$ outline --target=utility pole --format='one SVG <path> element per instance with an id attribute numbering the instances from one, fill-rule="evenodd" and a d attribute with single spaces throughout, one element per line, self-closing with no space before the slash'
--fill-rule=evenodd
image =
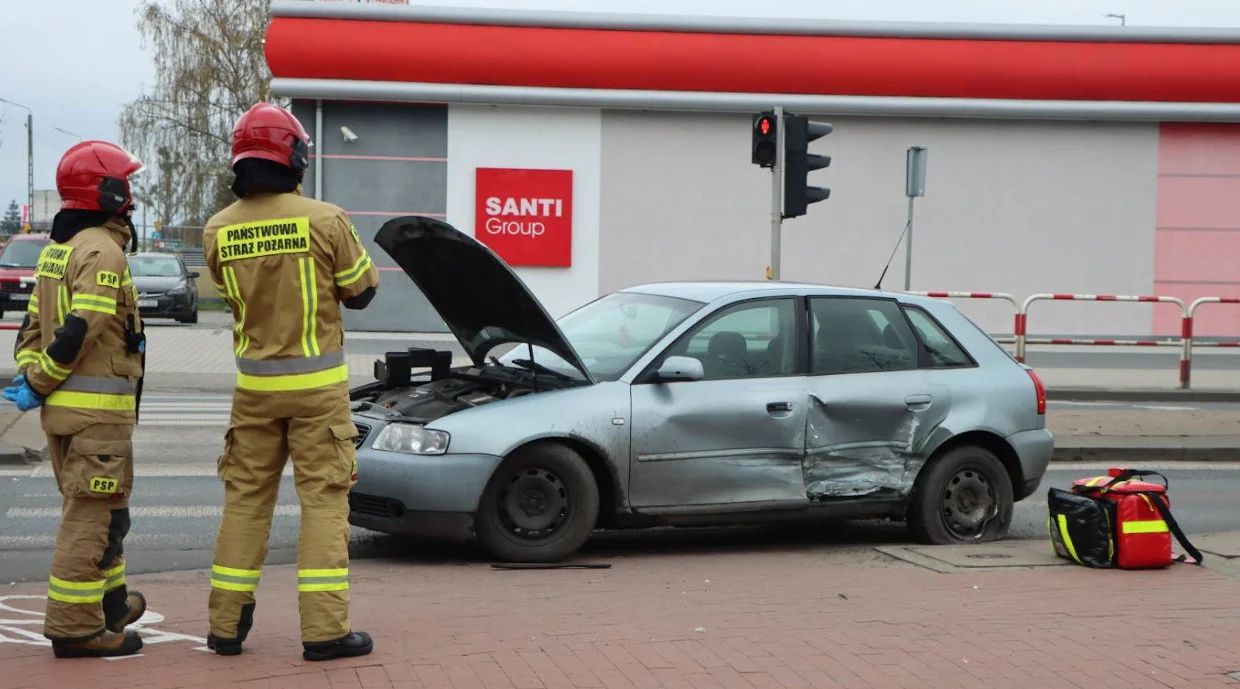
<path id="1" fill-rule="evenodd" d="M 776 124 L 776 156 L 773 166 L 771 208 L 771 219 L 770 266 L 767 278 L 778 282 L 780 278 L 782 211 L 786 134 L 784 124 L 784 107 L 776 106 L 773 111 Z"/>
<path id="2" fill-rule="evenodd" d="M 28 187 L 28 213 L 27 222 L 33 225 L 34 219 L 34 197 L 33 154 L 33 119 L 32 110 L 26 106 L 0 97 L 0 102 L 7 103 L 25 109 L 28 114 L 26 123 L 26 127 L 28 131 L 27 142 L 27 165 Z"/>

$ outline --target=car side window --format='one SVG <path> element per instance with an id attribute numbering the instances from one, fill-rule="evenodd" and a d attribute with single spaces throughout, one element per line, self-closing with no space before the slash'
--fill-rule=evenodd
<path id="1" fill-rule="evenodd" d="M 892 300 L 852 297 L 816 297 L 810 299 L 812 318 L 812 338 L 811 375 L 822 375 L 910 370 L 918 367 L 918 360 L 916 340 L 898 305 Z"/>
<path id="2" fill-rule="evenodd" d="M 753 301 L 728 307 L 693 327 L 667 354 L 695 357 L 702 362 L 706 380 L 771 377 L 790 374 L 795 371 L 796 303 L 791 297 Z"/>
<path id="3" fill-rule="evenodd" d="M 917 307 L 905 306 L 904 311 L 922 344 L 928 360 L 924 362 L 925 367 L 936 368 L 970 367 L 975 363 L 954 340 L 928 313 Z"/>

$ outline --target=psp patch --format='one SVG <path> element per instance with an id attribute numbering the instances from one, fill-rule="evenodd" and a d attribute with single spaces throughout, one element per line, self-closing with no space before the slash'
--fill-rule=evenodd
<path id="1" fill-rule="evenodd" d="M 91 477 L 89 486 L 90 492 L 110 494 L 115 494 L 119 488 L 119 482 L 117 479 L 105 477 Z"/>
<path id="2" fill-rule="evenodd" d="M 121 286 L 121 277 L 116 273 L 111 271 L 101 270 L 97 272 L 96 281 L 98 286 L 117 289 Z"/>

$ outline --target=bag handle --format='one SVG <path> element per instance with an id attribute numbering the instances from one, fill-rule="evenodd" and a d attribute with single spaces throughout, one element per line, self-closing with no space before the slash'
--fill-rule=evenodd
<path id="1" fill-rule="evenodd" d="M 1203 555 L 1196 547 L 1192 545 L 1165 503 L 1158 495 L 1151 501 L 1168 526 L 1171 532 L 1189 555 L 1195 560 L 1194 564 L 1202 565 L 1203 559 Z M 1184 561 L 1182 557 L 1176 561 Z"/>
<path id="2" fill-rule="evenodd" d="M 1155 476 L 1161 478 L 1165 489 L 1169 490 L 1169 481 L 1166 476 L 1158 472 L 1132 469 L 1126 469 L 1121 471 L 1105 484 L 1094 488 L 1104 493 L 1112 487 L 1130 479 L 1151 476 Z"/>

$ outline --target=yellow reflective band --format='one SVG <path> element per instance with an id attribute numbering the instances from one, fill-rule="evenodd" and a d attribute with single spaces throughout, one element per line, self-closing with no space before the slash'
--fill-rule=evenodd
<path id="1" fill-rule="evenodd" d="M 131 412 L 136 410 L 136 397 L 132 395 L 125 395 L 83 392 L 55 390 L 47 399 L 44 405 L 52 407 L 62 407 L 103 411 L 110 411 Z"/>
<path id="2" fill-rule="evenodd" d="M 38 298 L 37 294 L 32 293 L 29 300 L 27 310 L 32 313 L 39 314 L 39 305 Z"/>
<path id="3" fill-rule="evenodd" d="M 348 590 L 349 586 L 348 582 L 337 582 L 335 583 L 309 584 L 298 584 L 298 592 L 327 592 Z"/>
<path id="4" fill-rule="evenodd" d="M 67 288 L 63 284 L 58 286 L 57 295 L 57 310 L 58 324 L 63 324 L 66 316 L 69 311 L 69 300 Z"/>
<path id="5" fill-rule="evenodd" d="M 49 579 L 50 584 L 55 586 L 61 589 L 79 591 L 91 591 L 102 588 L 105 582 L 104 580 L 85 582 L 72 582 L 52 576 Z"/>
<path id="6" fill-rule="evenodd" d="M 308 390 L 327 386 L 348 380 L 348 365 L 344 365 L 311 373 L 270 376 L 257 376 L 238 372 L 236 387 L 249 390 L 267 392 Z"/>
<path id="7" fill-rule="evenodd" d="M 318 296 L 316 278 L 316 268 L 313 258 L 301 258 L 299 262 L 299 269 L 301 293 L 303 311 L 302 346 L 303 352 L 306 357 L 316 356 L 321 352 L 317 342 L 317 320 Z"/>
<path id="8" fill-rule="evenodd" d="M 64 381 L 70 375 L 71 371 L 58 365 L 46 352 L 42 352 L 40 360 L 41 365 L 47 375 L 58 381 Z"/>
<path id="9" fill-rule="evenodd" d="M 360 280 L 372 264 L 370 257 L 364 252 L 355 264 L 350 269 L 334 274 L 336 285 L 342 287 L 346 287 Z"/>
<path id="10" fill-rule="evenodd" d="M 129 268 L 127 267 L 124 272 L 122 282 L 122 286 L 128 286 L 132 284 L 132 277 Z"/>
<path id="11" fill-rule="evenodd" d="M 49 579 L 48 598 L 63 603 L 78 604 L 97 603 L 103 600 L 105 581 L 77 582 L 71 582 L 52 576 Z"/>
<path id="12" fill-rule="evenodd" d="M 248 593 L 257 591 L 258 583 L 239 583 L 228 581 L 221 577 L 213 576 L 210 580 L 210 584 L 212 588 L 237 592 L 244 592 Z"/>
<path id="13" fill-rule="evenodd" d="M 1145 520 L 1143 521 L 1131 521 L 1123 522 L 1121 526 L 1122 533 L 1131 534 L 1165 533 L 1169 531 L 1168 527 L 1165 521 L 1161 520 Z"/>
<path id="14" fill-rule="evenodd" d="M 57 280 L 63 280 L 65 276 L 69 258 L 75 248 L 61 244 L 48 244 L 41 252 L 36 264 L 36 277 L 44 277 Z"/>
<path id="15" fill-rule="evenodd" d="M 333 569 L 299 569 L 297 573 L 298 579 L 298 592 L 327 592 L 348 590 L 349 586 L 347 580 L 348 568 L 335 568 Z"/>
<path id="16" fill-rule="evenodd" d="M 237 283 L 235 272 L 231 267 L 225 267 L 223 271 L 226 287 L 226 295 L 230 300 L 237 315 L 237 322 L 233 329 L 237 335 L 238 341 L 235 352 L 238 357 L 248 349 L 249 338 L 244 329 L 246 318 L 246 306 Z"/>
<path id="17" fill-rule="evenodd" d="M 18 367 L 29 364 L 39 363 L 42 355 L 38 352 L 33 350 L 27 349 L 19 352 L 15 358 L 16 363 Z"/>
<path id="18" fill-rule="evenodd" d="M 83 310 L 94 311 L 111 315 L 115 315 L 117 308 L 117 299 L 103 296 L 86 294 L 76 294 L 72 296 L 70 310 Z"/>
<path id="19" fill-rule="evenodd" d="M 233 568 L 212 564 L 212 574 L 219 574 L 236 577 L 258 579 L 261 575 L 261 569 L 251 570 Z"/>
<path id="20" fill-rule="evenodd" d="M 256 591 L 261 575 L 261 570 L 248 570 L 232 568 L 213 564 L 210 585 L 214 588 L 238 592 L 252 592 Z"/>
<path id="21" fill-rule="evenodd" d="M 1068 550 L 1073 560 L 1082 563 L 1077 554 L 1068 530 L 1068 524 L 1066 515 L 1058 514 L 1057 519 L 1060 533 L 1065 546 Z"/>
<path id="22" fill-rule="evenodd" d="M 315 577 L 342 577 L 347 576 L 349 572 L 348 568 L 338 568 L 336 569 L 298 569 L 297 574 L 298 578 Z"/>
<path id="23" fill-rule="evenodd" d="M 310 250 L 310 223 L 308 217 L 295 217 L 231 225 L 220 228 L 217 234 L 217 255 L 221 263 L 238 260 L 284 254 L 305 253 Z"/>
<path id="24" fill-rule="evenodd" d="M 117 289 L 121 284 L 121 279 L 119 275 L 111 271 L 101 270 L 96 273 L 96 282 L 98 286 Z"/>
<path id="25" fill-rule="evenodd" d="M 125 585 L 125 566 L 122 562 L 122 564 L 103 572 L 107 578 L 105 585 L 105 590 L 110 591 Z"/>

